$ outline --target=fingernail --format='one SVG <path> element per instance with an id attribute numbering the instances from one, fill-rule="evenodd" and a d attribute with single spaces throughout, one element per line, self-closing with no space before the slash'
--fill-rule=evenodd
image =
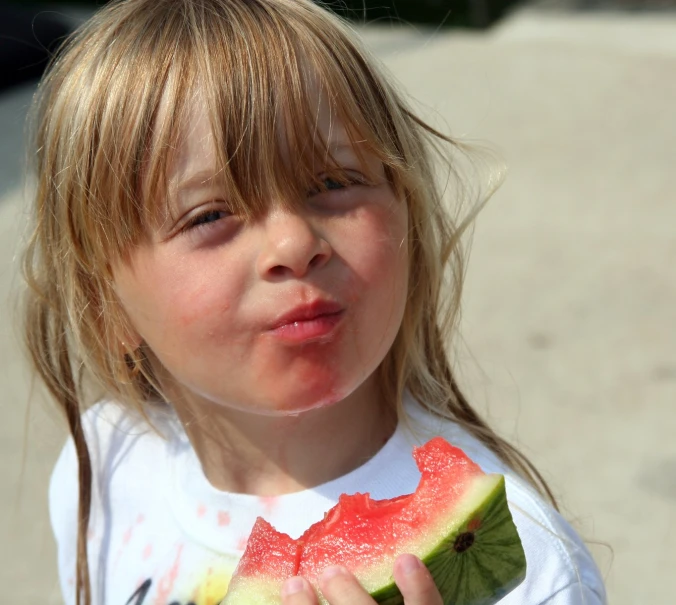
<path id="1" fill-rule="evenodd" d="M 282 596 L 289 596 L 303 591 L 305 586 L 303 578 L 298 576 L 296 576 L 287 579 L 284 583 L 282 589 Z"/>
<path id="2" fill-rule="evenodd" d="M 337 576 L 346 574 L 347 572 L 346 568 L 339 566 L 330 566 L 326 567 L 322 573 L 322 577 L 324 580 L 328 580 L 332 578 Z"/>
<path id="3" fill-rule="evenodd" d="M 404 574 L 408 575 L 422 568 L 422 562 L 416 557 L 412 555 L 407 554 L 401 556 L 399 560 L 399 564 Z"/>

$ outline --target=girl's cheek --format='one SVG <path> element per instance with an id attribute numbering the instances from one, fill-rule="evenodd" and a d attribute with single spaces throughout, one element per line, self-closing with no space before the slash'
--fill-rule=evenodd
<path id="1" fill-rule="evenodd" d="M 183 304 L 181 306 L 177 316 L 177 323 L 184 328 L 189 328 L 204 322 L 208 323 L 216 318 L 223 320 L 227 315 L 231 307 L 230 300 L 210 300 L 206 296 L 201 298 L 197 297 L 191 298 Z"/>
<path id="2" fill-rule="evenodd" d="M 167 313 L 174 316 L 177 325 L 187 328 L 194 325 L 204 325 L 217 320 L 222 321 L 227 317 L 236 298 L 239 285 L 232 275 L 224 275 L 218 271 L 210 271 L 199 264 L 186 269 L 182 267 L 173 275 L 177 276 L 171 285 L 164 293 L 164 303 Z"/>

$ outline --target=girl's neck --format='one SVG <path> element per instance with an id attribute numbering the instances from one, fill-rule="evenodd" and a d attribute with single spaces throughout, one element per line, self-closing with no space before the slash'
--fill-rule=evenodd
<path id="1" fill-rule="evenodd" d="M 360 466 L 378 452 L 396 428 L 396 414 L 383 401 L 372 377 L 346 399 L 332 405 L 295 416 L 273 417 L 243 412 L 220 405 L 202 401 L 178 407 L 177 412 L 209 482 L 216 488 L 223 491 L 268 496 L 290 493 L 316 486 L 341 476 Z"/>

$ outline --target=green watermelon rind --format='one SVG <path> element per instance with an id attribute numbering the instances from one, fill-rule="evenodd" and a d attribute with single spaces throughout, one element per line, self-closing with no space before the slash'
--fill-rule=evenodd
<path id="1" fill-rule="evenodd" d="M 444 536 L 433 543 L 408 544 L 402 551 L 418 555 L 432 573 L 445 605 L 493 605 L 514 589 L 524 580 L 526 573 L 526 560 L 522 545 L 508 507 L 503 475 L 486 475 L 475 479 L 475 483 L 468 493 L 450 512 L 452 516 L 451 520 L 437 530 L 436 536 Z M 393 579 L 390 570 L 388 581 L 380 583 L 381 588 L 369 591 L 374 600 L 382 605 L 403 605 L 403 598 Z M 469 526 L 476 519 L 481 519 L 481 526 L 474 531 L 475 543 L 463 553 L 455 553 L 453 546 L 458 536 L 469 531 Z M 436 562 L 448 558 L 449 552 L 460 569 L 457 574 L 449 574 L 447 570 L 439 569 Z"/>

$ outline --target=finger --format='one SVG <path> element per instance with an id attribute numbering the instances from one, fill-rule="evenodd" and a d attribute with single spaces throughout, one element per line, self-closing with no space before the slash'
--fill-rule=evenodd
<path id="1" fill-rule="evenodd" d="M 284 583 L 281 592 L 282 601 L 283 605 L 317 605 L 317 597 L 309 582 L 300 576 L 296 576 L 287 579 Z"/>
<path id="2" fill-rule="evenodd" d="M 408 554 L 403 554 L 396 559 L 394 567 L 394 579 L 404 598 L 405 605 L 444 605 L 440 594 L 429 571 L 422 562 L 415 556 Z"/>
<path id="3" fill-rule="evenodd" d="M 375 602 L 352 574 L 346 568 L 339 566 L 331 566 L 324 570 L 319 579 L 319 584 L 323 595 L 331 605 L 375 605 Z"/>

